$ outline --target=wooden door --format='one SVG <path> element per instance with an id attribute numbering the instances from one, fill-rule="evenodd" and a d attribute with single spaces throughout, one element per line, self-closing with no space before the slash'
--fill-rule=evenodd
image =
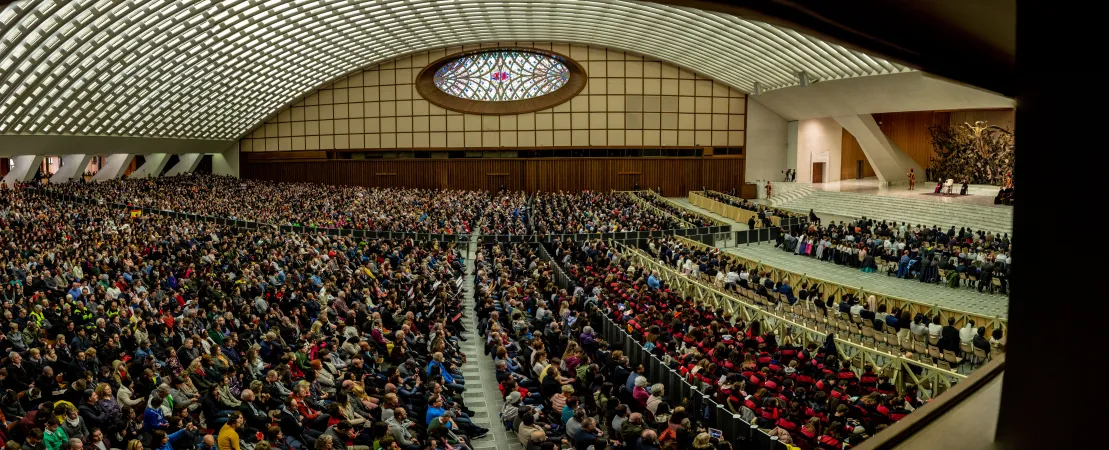
<path id="1" fill-rule="evenodd" d="M 823 183 L 824 169 L 825 163 L 821 162 L 812 164 L 812 183 Z"/>

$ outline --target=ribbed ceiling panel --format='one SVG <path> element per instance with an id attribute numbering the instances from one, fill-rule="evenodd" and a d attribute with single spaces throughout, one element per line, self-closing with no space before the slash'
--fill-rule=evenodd
<path id="1" fill-rule="evenodd" d="M 399 0 L 377 1 L 335 0 L 48 0 L 13 2 L 0 13 L 0 133 L 69 134 L 218 139 L 235 139 L 293 99 L 353 70 L 416 51 L 487 41 L 551 41 L 576 42 L 627 50 L 681 65 L 750 93 L 757 81 L 765 91 L 798 84 L 797 72 L 802 71 L 813 81 L 901 72 L 911 69 L 788 30 L 730 15 L 645 2 L 622 0 Z"/>

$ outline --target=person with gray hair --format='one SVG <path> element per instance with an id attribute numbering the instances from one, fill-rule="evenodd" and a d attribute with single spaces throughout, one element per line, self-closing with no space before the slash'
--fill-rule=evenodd
<path id="1" fill-rule="evenodd" d="M 639 403 L 641 407 L 645 408 L 650 394 L 646 389 L 649 384 L 645 376 L 638 376 L 635 380 L 635 385 L 632 391 L 632 397 Z"/>
<path id="2" fill-rule="evenodd" d="M 243 389 L 240 395 L 241 401 L 238 409 L 242 414 L 245 419 L 247 429 L 252 430 L 264 430 L 270 421 L 265 405 L 256 400 L 256 395 L 252 389 Z"/>
<path id="3" fill-rule="evenodd" d="M 647 410 L 654 414 L 658 414 L 658 410 L 659 406 L 662 402 L 662 398 L 665 389 L 662 383 L 651 385 L 650 391 L 650 395 L 647 400 L 646 405 Z"/>
<path id="4" fill-rule="evenodd" d="M 82 440 L 78 438 L 71 438 L 68 442 L 67 450 L 83 450 L 83 445 L 84 445 Z"/>

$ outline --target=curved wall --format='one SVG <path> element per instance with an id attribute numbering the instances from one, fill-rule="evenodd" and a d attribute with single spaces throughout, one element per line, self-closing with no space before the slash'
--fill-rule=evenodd
<path id="1" fill-rule="evenodd" d="M 688 70 L 659 60 L 619 50 L 564 43 L 501 42 L 447 48 L 413 54 L 364 69 L 325 86 L 275 115 L 239 141 L 242 152 L 325 150 L 346 151 L 389 149 L 504 149 L 596 146 L 611 147 L 744 147 L 747 98 L 743 92 Z M 414 87 L 415 79 L 425 65 L 450 54 L 482 48 L 519 47 L 547 50 L 569 56 L 585 68 L 589 79 L 584 89 L 570 101 L 533 113 L 497 116 L 465 114 L 443 109 L 421 98 Z"/>

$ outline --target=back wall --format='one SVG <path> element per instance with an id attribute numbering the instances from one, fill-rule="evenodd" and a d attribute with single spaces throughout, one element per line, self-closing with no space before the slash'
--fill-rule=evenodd
<path id="1" fill-rule="evenodd" d="M 746 94 L 687 69 L 644 56 L 619 50 L 564 43 L 538 42 L 503 42 L 470 45 L 417 53 L 358 71 L 323 87 L 279 112 L 240 141 L 241 152 L 324 150 L 352 151 L 386 149 L 501 149 L 580 146 L 641 147 L 693 146 L 740 147 L 745 146 L 746 114 Z M 464 114 L 440 108 L 420 97 L 413 84 L 421 69 L 433 61 L 458 52 L 497 47 L 533 48 L 557 52 L 579 62 L 585 69 L 589 80 L 584 90 L 567 103 L 532 113 L 501 116 Z"/>

